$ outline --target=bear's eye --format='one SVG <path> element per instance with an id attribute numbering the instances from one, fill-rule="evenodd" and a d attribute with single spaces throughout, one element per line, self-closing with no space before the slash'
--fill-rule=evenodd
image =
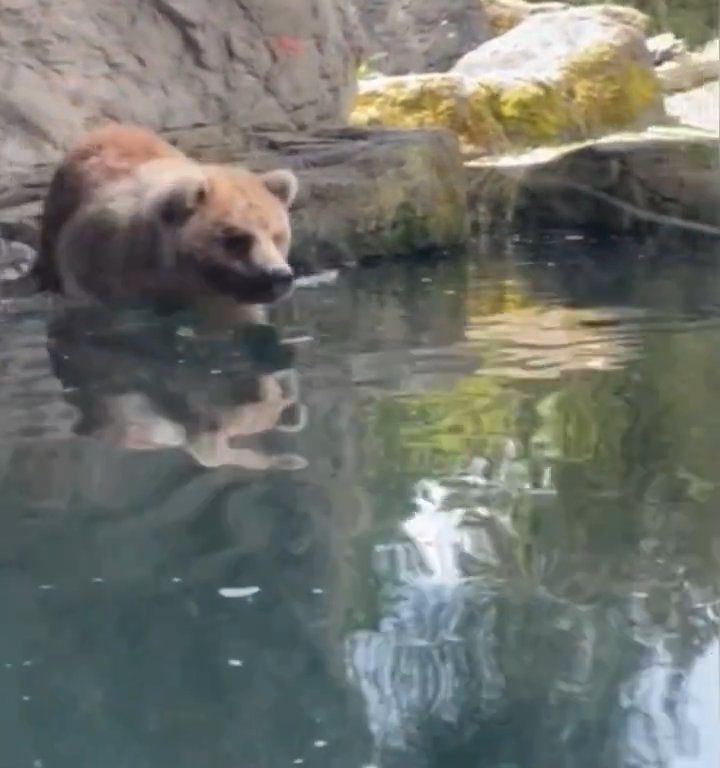
<path id="1" fill-rule="evenodd" d="M 254 239 L 252 235 L 238 231 L 228 231 L 222 234 L 223 247 L 228 252 L 237 255 L 246 255 L 251 250 Z"/>

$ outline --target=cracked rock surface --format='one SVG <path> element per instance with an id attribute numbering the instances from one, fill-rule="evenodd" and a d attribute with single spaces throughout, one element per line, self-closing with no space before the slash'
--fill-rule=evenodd
<path id="1" fill-rule="evenodd" d="M 385 74 L 404 74 L 414 72 L 438 72 L 447 70 L 463 55 L 492 36 L 482 4 L 476 0 L 362 0 L 356 6 L 371 46 L 370 50 L 373 55 L 372 68 Z"/>
<path id="2" fill-rule="evenodd" d="M 98 118 L 122 119 L 165 130 L 229 123 L 238 128 L 298 129 L 339 122 L 347 112 L 355 92 L 355 73 L 364 39 L 350 5 L 344 0 L 131 0 L 122 3 L 106 0 L 4 0 L 0 7 L 0 162 L 4 170 L 0 196 L 26 168 L 53 161 L 80 129 Z"/>

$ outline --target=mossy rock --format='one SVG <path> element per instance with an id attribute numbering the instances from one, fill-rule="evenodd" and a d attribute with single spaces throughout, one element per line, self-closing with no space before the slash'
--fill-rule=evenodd
<path id="1" fill-rule="evenodd" d="M 315 134 L 316 149 L 303 145 L 297 169 L 301 184 L 301 195 L 293 212 L 294 245 L 291 260 L 299 266 L 305 264 L 315 268 L 379 257 L 406 257 L 420 252 L 454 250 L 466 242 L 468 232 L 466 175 L 458 143 L 452 132 L 433 130 L 402 131 L 342 129 Z"/>
<path id="2" fill-rule="evenodd" d="M 422 74 L 379 78 L 362 82 L 350 120 L 352 124 L 359 126 L 389 126 L 409 129 L 416 128 L 444 128 L 453 132 L 465 148 L 482 147 L 498 151 L 509 147 L 504 131 L 493 111 L 495 92 L 480 85 L 476 87 L 464 77 L 450 74 Z"/>
<path id="3" fill-rule="evenodd" d="M 351 119 L 352 124 L 365 126 L 442 127 L 455 132 L 463 146 L 489 153 L 587 138 L 632 127 L 644 127 L 664 117 L 661 91 L 638 21 L 629 20 L 613 6 L 593 6 L 585 8 L 550 11 L 529 17 L 511 31 L 483 45 L 462 58 L 450 72 L 375 79 L 361 82 Z"/>

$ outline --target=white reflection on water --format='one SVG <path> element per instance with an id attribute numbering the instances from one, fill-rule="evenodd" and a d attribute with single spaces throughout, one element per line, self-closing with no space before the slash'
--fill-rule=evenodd
<path id="1" fill-rule="evenodd" d="M 686 720 L 695 726 L 696 741 L 694 754 L 676 756 L 670 768 L 713 768 L 720 765 L 720 640 L 715 640 L 695 663 L 688 680 L 688 692 Z"/>
<path id="2" fill-rule="evenodd" d="M 391 755 L 405 755 L 399 765 L 433 765 L 432 742 L 424 739 L 428 730 L 456 745 L 470 739 L 496 716 L 509 717 L 523 701 L 545 701 L 534 726 L 518 726 L 518 739 L 544 738 L 551 753 L 539 760 L 537 766 L 549 765 L 561 755 L 573 766 L 580 766 L 578 747 L 588 737 L 602 750 L 588 764 L 614 768 L 711 768 L 720 765 L 720 663 L 717 640 L 688 671 L 688 648 L 679 646 L 676 630 L 642 611 L 627 608 L 638 601 L 629 593 L 619 603 L 611 594 L 584 604 L 550 592 L 547 573 L 528 569 L 518 553 L 523 536 L 512 513 L 520 496 L 546 499 L 555 493 L 549 472 L 542 472 L 538 489 L 517 469 L 523 459 L 507 445 L 499 463 L 478 458 L 465 472 L 445 478 L 423 480 L 415 487 L 415 512 L 399 525 L 406 539 L 378 545 L 373 554 L 373 569 L 381 585 L 377 629 L 352 632 L 345 645 L 348 679 L 362 694 L 380 765 Z M 717 617 L 708 614 L 707 626 L 715 626 Z M 605 736 L 592 733 L 597 724 Z"/>
<path id="3" fill-rule="evenodd" d="M 713 768 L 720 764 L 720 646 L 716 639 L 695 662 L 687 677 L 675 666 L 661 660 L 665 652 L 661 641 L 654 650 L 655 662 L 648 665 L 625 684 L 621 696 L 621 707 L 626 712 L 621 752 L 624 765 L 661 765 L 670 768 Z"/>

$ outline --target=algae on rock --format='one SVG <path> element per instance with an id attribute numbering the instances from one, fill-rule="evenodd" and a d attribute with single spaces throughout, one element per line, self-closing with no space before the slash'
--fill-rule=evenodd
<path id="1" fill-rule="evenodd" d="M 293 212 L 294 233 L 293 261 L 298 264 L 306 262 L 313 266 L 324 266 L 328 260 L 346 262 L 372 257 L 401 256 L 428 250 L 449 250 L 463 245 L 468 234 L 466 174 L 456 138 L 447 131 L 363 131 L 344 129 L 337 132 L 326 132 L 316 137 L 319 148 L 316 159 L 297 169 L 303 191 Z M 331 149 L 324 158 L 321 141 L 324 135 Z"/>
<path id="2" fill-rule="evenodd" d="M 464 77 L 450 74 L 422 74 L 371 79 L 360 83 L 359 92 L 350 120 L 352 124 L 360 126 L 389 126 L 401 128 L 445 128 L 456 134 L 461 144 L 467 147 L 481 147 L 492 150 L 500 150 L 508 146 L 503 129 L 492 110 L 493 92 L 480 85 L 476 87 Z"/>
<path id="3" fill-rule="evenodd" d="M 463 145 L 491 154 L 512 146 L 523 147 L 577 140 L 632 127 L 644 127 L 664 116 L 661 91 L 639 24 L 630 22 L 613 6 L 593 6 L 584 8 L 549 11 L 529 17 L 510 31 L 463 56 L 449 73 L 378 78 L 361 82 L 351 119 L 353 125 L 368 125 L 440 127 L 455 131 Z"/>

